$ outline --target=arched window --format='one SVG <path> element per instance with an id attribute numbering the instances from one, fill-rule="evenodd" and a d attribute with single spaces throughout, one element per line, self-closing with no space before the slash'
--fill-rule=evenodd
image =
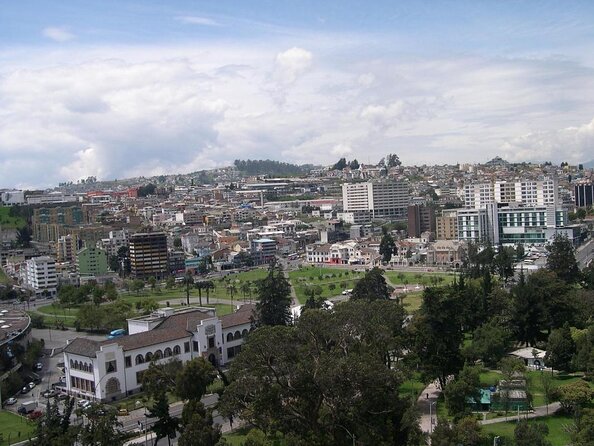
<path id="1" fill-rule="evenodd" d="M 163 356 L 163 354 L 161 350 L 157 350 L 154 354 L 154 358 L 152 359 L 158 360 L 156 359 L 161 359 Z"/>
<path id="2" fill-rule="evenodd" d="M 145 356 L 145 362 L 150 362 L 152 360 L 153 356 L 152 352 L 147 352 Z"/>
<path id="3" fill-rule="evenodd" d="M 145 362 L 144 360 L 144 356 L 140 354 L 136 356 L 135 360 L 135 364 L 137 365 L 141 364 Z"/>
<path id="4" fill-rule="evenodd" d="M 93 371 L 93 364 L 91 364 L 93 363 L 89 364 L 88 370 L 91 374 Z"/>
<path id="5" fill-rule="evenodd" d="M 233 335 L 232 333 L 228 333 L 227 336 L 227 342 L 232 342 L 233 340 Z"/>
<path id="6" fill-rule="evenodd" d="M 166 349 L 165 347 L 164 353 L 164 357 L 170 357 L 172 356 L 172 352 L 171 348 L 167 347 Z"/>
<path id="7" fill-rule="evenodd" d="M 87 363 L 83 363 L 83 368 L 82 366 L 83 371 L 88 372 L 88 367 Z"/>
<path id="8" fill-rule="evenodd" d="M 71 358 L 70 363 L 70 367 L 73 368 L 74 368 L 74 362 Z"/>
<path id="9" fill-rule="evenodd" d="M 234 334 L 234 340 L 237 340 L 241 338 L 241 333 L 238 331 L 237 330 Z"/>
<path id="10" fill-rule="evenodd" d="M 106 381 L 106 394 L 109 395 L 119 393 L 121 393 L 121 388 L 120 383 L 118 379 L 114 377 L 111 378 Z"/>
<path id="11" fill-rule="evenodd" d="M 79 370 L 80 368 L 79 362 L 77 361 L 75 361 L 74 366 L 75 369 Z"/>
<path id="12" fill-rule="evenodd" d="M 246 337 L 248 334 L 248 330 L 246 329 L 245 328 L 242 332 L 242 337 Z"/>
<path id="13" fill-rule="evenodd" d="M 179 355 L 181 353 L 181 349 L 180 346 L 176 345 L 177 346 L 174 346 L 173 350 L 173 354 L 175 355 Z"/>

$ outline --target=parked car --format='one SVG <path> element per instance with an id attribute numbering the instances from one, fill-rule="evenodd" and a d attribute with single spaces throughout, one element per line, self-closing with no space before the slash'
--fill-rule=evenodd
<path id="1" fill-rule="evenodd" d="M 79 400 L 77 403 L 78 407 L 82 409 L 85 409 L 91 405 L 91 402 L 87 400 Z"/>
<path id="2" fill-rule="evenodd" d="M 59 393 L 56 398 L 61 401 L 66 399 L 68 398 L 68 394 L 64 393 Z"/>
<path id="3" fill-rule="evenodd" d="M 28 385 L 29 389 L 31 390 L 36 387 L 36 383 L 32 381 L 33 382 L 29 382 Z"/>
<path id="4" fill-rule="evenodd" d="M 36 420 L 42 417 L 43 413 L 39 410 L 35 410 L 29 414 L 28 417 L 31 420 Z"/>
<path id="5" fill-rule="evenodd" d="M 27 385 L 25 386 L 21 389 L 21 394 L 25 394 L 27 393 L 32 389 Z"/>
<path id="6" fill-rule="evenodd" d="M 13 397 L 6 399 L 4 403 L 6 405 L 13 405 L 17 403 L 17 399 Z"/>
<path id="7" fill-rule="evenodd" d="M 43 364 L 40 362 L 39 362 L 35 364 L 34 369 L 34 370 L 39 371 L 41 371 L 43 368 Z"/>
<path id="8" fill-rule="evenodd" d="M 57 392 L 56 391 L 52 389 L 53 390 L 47 390 L 42 393 L 42 396 L 46 398 L 50 398 L 56 396 Z"/>
<path id="9" fill-rule="evenodd" d="M 118 416 L 128 416 L 129 414 L 128 410 L 124 408 L 120 408 L 118 412 Z"/>

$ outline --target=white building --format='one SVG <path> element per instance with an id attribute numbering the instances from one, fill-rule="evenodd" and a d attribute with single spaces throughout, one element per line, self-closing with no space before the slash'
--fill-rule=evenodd
<path id="1" fill-rule="evenodd" d="M 129 234 L 127 230 L 123 229 L 122 230 L 110 231 L 108 238 L 102 239 L 97 243 L 97 247 L 101 248 L 107 252 L 108 257 L 117 256 L 118 249 L 124 246 L 128 247 L 129 239 Z"/>
<path id="2" fill-rule="evenodd" d="M 18 205 L 25 204 L 25 200 L 24 191 L 18 190 L 9 190 L 0 192 L 0 205 L 5 206 L 13 206 Z"/>
<path id="3" fill-rule="evenodd" d="M 26 261 L 23 268 L 21 270 L 21 277 L 24 285 L 28 288 L 34 291 L 36 295 L 47 294 L 50 296 L 55 296 L 57 292 L 57 280 L 55 260 L 52 257 L 46 256 L 32 258 Z"/>
<path id="4" fill-rule="evenodd" d="M 545 179 L 541 180 L 499 181 L 484 183 L 468 184 L 464 186 L 464 199 L 466 208 L 482 209 L 493 203 L 517 203 L 529 206 L 556 206 L 558 201 L 558 187 L 557 182 L 553 179 Z"/>
<path id="5" fill-rule="evenodd" d="M 148 316 L 128 320 L 128 335 L 102 341 L 97 341 L 84 338 L 77 338 L 67 345 L 63 352 L 66 380 L 66 389 L 68 393 L 77 397 L 91 400 L 112 401 L 139 392 L 142 385 L 142 375 L 152 362 L 165 362 L 175 358 L 185 362 L 198 357 L 202 357 L 217 366 L 226 364 L 238 354 L 245 339 L 251 328 L 253 305 L 244 305 L 234 313 L 218 318 L 213 309 L 189 307 L 177 311 L 171 308 L 164 308 Z"/>
<path id="6" fill-rule="evenodd" d="M 393 219 L 406 218 L 409 199 L 408 186 L 403 182 L 388 180 L 383 181 L 370 181 L 362 183 L 343 183 L 342 187 L 343 203 L 344 212 L 338 215 L 356 224 L 368 222 L 374 219 Z"/>

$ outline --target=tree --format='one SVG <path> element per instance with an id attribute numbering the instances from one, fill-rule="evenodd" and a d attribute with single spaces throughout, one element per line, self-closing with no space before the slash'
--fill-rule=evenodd
<path id="1" fill-rule="evenodd" d="M 147 279 L 149 280 L 147 280 L 151 288 L 151 290 L 155 290 L 157 283 L 157 279 L 154 277 L 152 276 Z"/>
<path id="2" fill-rule="evenodd" d="M 178 443 L 181 446 L 216 446 L 221 436 L 221 431 L 220 426 L 213 423 L 212 410 L 206 410 L 203 404 L 198 400 L 192 400 L 184 405 L 182 416 L 182 431 Z"/>
<path id="3" fill-rule="evenodd" d="M 173 276 L 168 276 L 166 280 L 166 288 L 169 289 L 173 289 L 175 286 L 175 277 Z"/>
<path id="4" fill-rule="evenodd" d="M 547 414 L 548 416 L 548 411 L 551 400 L 555 393 L 555 388 L 554 386 L 552 374 L 546 373 L 541 373 L 539 377 L 545 400 Z"/>
<path id="5" fill-rule="evenodd" d="M 515 252 L 513 248 L 509 247 L 504 247 L 500 244 L 497 254 L 495 255 L 494 262 L 495 267 L 501 279 L 503 279 L 506 284 L 508 279 L 514 275 L 514 267 L 513 269 L 514 262 Z"/>
<path id="6" fill-rule="evenodd" d="M 358 161 L 355 159 L 349 163 L 349 165 L 350 169 L 354 170 L 359 169 L 360 166 Z"/>
<path id="7" fill-rule="evenodd" d="M 206 292 L 207 304 L 208 306 L 209 304 L 210 291 L 215 289 L 215 285 L 213 281 L 207 280 L 208 281 L 204 281 L 204 288 Z"/>
<path id="8" fill-rule="evenodd" d="M 516 258 L 517 261 L 519 261 L 524 258 L 525 254 L 525 249 L 523 244 L 522 243 L 518 243 L 515 248 Z"/>
<path id="9" fill-rule="evenodd" d="M 79 437 L 79 441 L 82 446 L 121 446 L 124 442 L 125 436 L 120 432 L 118 428 L 122 427 L 122 423 L 118 419 L 114 410 L 111 410 L 100 404 L 92 404 L 85 412 L 88 422 L 82 427 Z"/>
<path id="10" fill-rule="evenodd" d="M 571 243 L 567 237 L 559 235 L 555 235 L 551 244 L 546 247 L 548 253 L 546 266 L 550 270 L 556 273 L 558 277 L 565 281 L 567 283 L 574 283 L 578 281 L 580 277 L 580 273 L 575 256 L 574 249 Z"/>
<path id="11" fill-rule="evenodd" d="M 545 358 L 546 364 L 548 364 L 551 368 L 567 372 L 571 371 L 572 360 L 576 350 L 575 343 L 572 338 L 570 328 L 567 322 L 562 328 L 553 330 L 549 336 L 547 346 L 547 350 Z"/>
<path id="12" fill-rule="evenodd" d="M 64 411 L 60 413 L 57 400 L 48 399 L 45 412 L 38 422 L 37 427 L 36 438 L 29 443 L 33 446 L 59 446 L 71 444 L 75 444 L 78 433 L 77 429 L 69 423 L 74 407 L 74 399 L 68 397 L 64 403 Z"/>
<path id="13" fill-rule="evenodd" d="M 202 292 L 204 289 L 204 283 L 203 281 L 199 281 L 195 283 L 194 286 L 198 291 L 199 297 L 199 305 L 202 306 Z"/>
<path id="14" fill-rule="evenodd" d="M 166 362 L 151 362 L 148 369 L 142 374 L 142 386 L 144 391 L 150 396 L 154 398 L 162 391 L 169 392 L 174 391 L 177 386 L 177 379 L 178 373 L 183 373 L 183 366 L 180 360 L 176 359 L 172 359 Z"/>
<path id="15" fill-rule="evenodd" d="M 169 412 L 169 405 L 165 391 L 166 390 L 161 390 L 155 395 L 155 399 L 152 407 L 149 411 L 149 416 L 157 419 L 152 428 L 156 435 L 155 442 L 155 446 L 161 438 L 167 438 L 170 446 L 171 442 L 171 438 L 175 437 L 179 422 L 177 418 L 171 416 Z"/>
<path id="16" fill-rule="evenodd" d="M 17 230 L 17 237 L 16 241 L 18 246 L 24 248 L 29 248 L 31 245 L 32 236 L 32 232 L 28 225 L 23 227 L 18 229 Z"/>
<path id="17" fill-rule="evenodd" d="M 543 300 L 543 296 L 530 284 L 526 283 L 524 275 L 522 273 L 518 284 L 512 288 L 512 325 L 515 329 L 516 339 L 521 342 L 527 345 L 536 345 L 537 340 L 541 337 L 541 331 L 546 323 L 546 311 Z"/>
<path id="18" fill-rule="evenodd" d="M 386 263 L 390 261 L 392 256 L 396 251 L 396 246 L 395 242 L 393 238 L 389 233 L 385 233 L 382 237 L 380 244 L 379 252 L 382 257 L 382 261 Z"/>
<path id="19" fill-rule="evenodd" d="M 187 305 L 190 305 L 190 289 L 194 284 L 194 279 L 191 272 L 187 271 L 184 277 L 183 284 L 185 285 L 186 297 L 186 301 Z"/>
<path id="20" fill-rule="evenodd" d="M 480 368 L 465 365 L 456 378 L 448 383 L 444 390 L 446 405 L 448 409 L 448 413 L 456 419 L 460 419 L 470 414 L 470 407 L 468 403 L 469 399 L 480 403 Z"/>
<path id="21" fill-rule="evenodd" d="M 556 393 L 563 409 L 564 410 L 569 413 L 574 413 L 584 406 L 590 403 L 594 395 L 594 391 L 585 380 L 580 379 L 565 385 L 559 386 Z"/>
<path id="22" fill-rule="evenodd" d="M 292 319 L 290 309 L 291 302 L 290 289 L 290 285 L 281 268 L 276 262 L 271 262 L 269 267 L 267 276 L 263 279 L 257 282 L 258 303 L 256 305 L 256 312 L 255 319 L 257 325 L 286 325 L 290 324 Z"/>
<path id="23" fill-rule="evenodd" d="M 381 336 L 367 328 L 376 326 L 373 321 L 385 316 L 374 312 L 370 322 L 365 321 L 365 317 L 358 317 L 351 326 L 343 322 L 357 315 L 357 310 L 365 306 L 386 312 L 387 306 L 392 304 L 395 311 L 400 306 L 391 302 L 355 302 L 351 308 L 351 301 L 336 306 L 336 312 L 312 310 L 303 313 L 295 326 L 265 326 L 254 331 L 242 347 L 242 352 L 234 361 L 231 368 L 231 382 L 225 391 L 219 408 L 224 416 L 235 415 L 266 433 L 278 432 L 295 439 L 297 443 L 318 446 L 349 444 L 372 444 L 376 445 L 407 444 L 407 440 L 418 434 L 418 418 L 409 409 L 411 404 L 398 393 L 404 371 L 397 363 L 387 367 L 379 353 L 383 348 L 375 340 L 380 340 L 389 330 L 381 329 Z M 383 346 L 396 342 L 383 338 Z M 404 336 L 401 344 L 397 350 L 404 349 Z M 394 329 L 402 333 L 402 324 Z M 348 309 L 338 311 L 344 305 Z"/>
<path id="24" fill-rule="evenodd" d="M 463 335 L 461 325 L 461 304 L 458 291 L 453 285 L 449 287 L 428 288 L 424 290 L 421 308 L 409 326 L 412 340 L 412 351 L 417 359 L 419 367 L 427 381 L 438 379 L 442 388 L 446 385 L 448 376 L 457 374 L 464 364 L 460 349 L 463 341 Z"/>
<path id="25" fill-rule="evenodd" d="M 203 358 L 199 357 L 193 359 L 185 364 L 176 376 L 175 393 L 181 398 L 187 400 L 193 399 L 199 401 L 206 392 L 207 388 L 214 380 L 216 376 L 216 372 L 213 366 Z"/>
<path id="26" fill-rule="evenodd" d="M 173 240 L 173 246 L 178 249 L 182 247 L 182 242 L 180 237 L 175 237 Z"/>
<path id="27" fill-rule="evenodd" d="M 525 420 L 521 420 L 517 425 L 514 431 L 514 435 L 516 446 L 550 446 L 551 444 L 546 438 L 549 431 L 548 427 L 545 423 L 537 422 L 529 422 Z"/>
<path id="28" fill-rule="evenodd" d="M 575 430 L 571 434 L 572 446 L 592 446 L 594 437 L 594 409 L 584 409 L 580 414 L 577 420 Z"/>
<path id="29" fill-rule="evenodd" d="M 366 273 L 364 277 L 357 282 L 352 293 L 352 299 L 356 300 L 361 299 L 370 301 L 375 300 L 388 300 L 390 296 L 391 291 L 387 284 L 382 270 L 377 267 L 375 267 Z"/>
<path id="30" fill-rule="evenodd" d="M 346 158 L 340 158 L 338 162 L 332 166 L 332 170 L 343 170 L 346 166 L 347 168 L 347 163 Z"/>
<path id="31" fill-rule="evenodd" d="M 505 355 L 509 350 L 512 344 L 511 332 L 496 319 L 492 319 L 479 327 L 473 333 L 472 343 L 464 349 L 464 356 L 473 361 L 479 359 L 486 365 L 493 368 Z"/>

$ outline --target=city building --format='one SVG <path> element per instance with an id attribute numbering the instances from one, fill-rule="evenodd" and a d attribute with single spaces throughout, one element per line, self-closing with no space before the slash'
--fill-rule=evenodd
<path id="1" fill-rule="evenodd" d="M 85 247 L 78 251 L 77 256 L 77 266 L 78 272 L 82 280 L 83 278 L 98 277 L 106 275 L 108 272 L 108 262 L 107 253 L 103 250 L 93 246 L 89 247 Z"/>
<path id="2" fill-rule="evenodd" d="M 162 279 L 166 277 L 168 273 L 168 262 L 167 237 L 165 233 L 161 232 L 151 232 L 149 233 L 139 233 L 131 235 L 129 241 L 129 254 L 132 276 L 141 279 L 147 279 L 151 277 L 158 279 Z"/>
<path id="3" fill-rule="evenodd" d="M 277 243 L 275 240 L 266 238 L 261 238 L 257 239 L 251 240 L 250 247 L 250 252 L 255 264 L 265 264 L 270 262 L 275 258 L 276 252 Z"/>
<path id="4" fill-rule="evenodd" d="M 78 241 L 77 237 L 69 234 L 70 235 L 60 236 L 56 244 L 56 260 L 58 263 L 73 262 L 75 261 L 77 249 L 78 249 Z"/>
<path id="5" fill-rule="evenodd" d="M 406 183 L 398 181 L 386 180 L 382 181 L 371 181 L 360 183 L 342 183 L 343 211 L 338 217 L 349 223 L 359 224 L 369 222 L 375 219 L 397 220 L 406 218 L 409 201 L 408 187 Z"/>
<path id="6" fill-rule="evenodd" d="M 457 239 L 458 235 L 457 226 L 457 210 L 443 210 L 441 216 L 436 217 L 436 238 L 439 240 L 453 240 Z"/>
<path id="7" fill-rule="evenodd" d="M 436 230 L 436 224 L 435 211 L 433 207 L 421 205 L 412 205 L 408 207 L 408 237 L 420 237 L 423 232 L 430 232 L 435 234 Z"/>
<path id="8" fill-rule="evenodd" d="M 25 204 L 24 191 L 18 190 L 5 190 L 0 192 L 0 206 L 12 206 Z"/>
<path id="9" fill-rule="evenodd" d="M 589 207 L 594 206 L 594 183 L 582 183 L 574 185 L 575 206 L 579 208 L 585 207 Z"/>
<path id="10" fill-rule="evenodd" d="M 234 313 L 217 318 L 214 309 L 190 307 L 178 310 L 163 308 L 149 315 L 128 320 L 128 335 L 102 341 L 98 341 L 80 337 L 73 340 L 63 349 L 63 358 L 66 380 L 66 392 L 78 398 L 102 401 L 113 401 L 141 391 L 143 373 L 148 369 L 151 363 L 162 363 L 175 359 L 185 362 L 200 357 L 211 362 L 214 366 L 225 366 L 238 354 L 245 339 L 252 327 L 253 305 L 243 305 Z"/>
<path id="11" fill-rule="evenodd" d="M 34 257 L 26 261 L 23 268 L 21 268 L 21 277 L 23 285 L 33 291 L 37 295 L 55 296 L 57 292 L 57 278 L 55 260 L 49 256 L 42 256 L 38 257 Z"/>
<path id="12" fill-rule="evenodd" d="M 532 180 L 510 181 L 498 181 L 487 183 L 475 183 L 464 185 L 464 200 L 466 208 L 481 209 L 492 203 L 509 204 L 515 203 L 534 206 L 556 206 L 558 202 L 558 188 L 557 181 L 553 179 L 545 179 L 536 181 Z"/>

